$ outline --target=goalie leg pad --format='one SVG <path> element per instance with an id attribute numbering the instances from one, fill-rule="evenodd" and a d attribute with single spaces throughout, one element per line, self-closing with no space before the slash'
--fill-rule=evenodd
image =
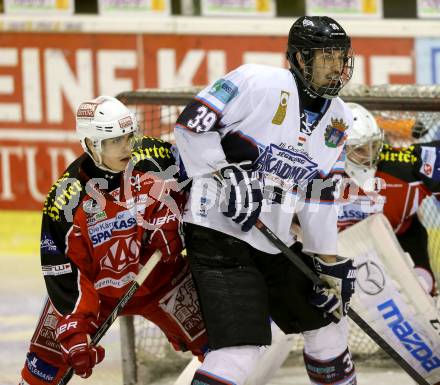
<path id="1" fill-rule="evenodd" d="M 252 345 L 269 345 L 271 341 L 271 336 L 267 289 L 263 276 L 255 265 L 252 254 L 252 248 L 242 241 L 217 231 L 199 226 L 187 224 L 185 241 L 191 269 L 195 282 L 208 335 L 210 349 L 218 349 L 231 346 Z"/>
<path id="2" fill-rule="evenodd" d="M 309 355 L 304 352 L 304 361 L 308 375 L 312 384 L 317 385 L 329 384 L 348 385 L 354 385 L 357 383 L 355 369 L 349 350 L 346 348 L 343 353 L 329 360 L 319 360 Z"/>
<path id="3" fill-rule="evenodd" d="M 256 368 L 258 360 L 261 355 L 261 348 L 254 346 L 239 346 L 219 349 L 211 351 L 207 354 L 201 367 L 197 371 L 192 382 L 193 385 L 243 385 L 250 374 Z"/>

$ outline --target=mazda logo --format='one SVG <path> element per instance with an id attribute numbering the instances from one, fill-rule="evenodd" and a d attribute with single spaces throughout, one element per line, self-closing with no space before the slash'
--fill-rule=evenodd
<path id="1" fill-rule="evenodd" d="M 365 293 L 369 295 L 376 295 L 383 291 L 386 282 L 384 273 L 379 265 L 373 261 L 367 260 L 367 261 L 357 266 L 357 283 L 360 289 Z"/>

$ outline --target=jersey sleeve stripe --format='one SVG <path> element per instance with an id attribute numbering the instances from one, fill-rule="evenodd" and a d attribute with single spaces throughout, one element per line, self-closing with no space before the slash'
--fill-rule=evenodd
<path id="1" fill-rule="evenodd" d="M 198 96 L 193 99 L 201 103 L 210 109 L 215 113 L 220 116 L 222 111 L 220 110 L 206 99 L 203 98 L 199 96 Z"/>

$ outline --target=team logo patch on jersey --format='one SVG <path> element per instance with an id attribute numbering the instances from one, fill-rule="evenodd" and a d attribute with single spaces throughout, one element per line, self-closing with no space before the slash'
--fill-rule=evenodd
<path id="1" fill-rule="evenodd" d="M 46 254 L 58 254 L 59 252 L 57 247 L 55 243 L 49 234 L 43 234 L 43 236 L 40 242 L 40 251 Z"/>
<path id="2" fill-rule="evenodd" d="M 303 152 L 289 150 L 278 146 L 274 144 L 269 144 L 264 151 L 256 161 L 257 170 L 262 173 L 265 178 L 269 178 L 284 190 L 289 190 L 294 187 L 299 186 L 305 186 L 318 173 L 317 168 L 317 164 L 311 160 L 307 153 Z"/>
<path id="3" fill-rule="evenodd" d="M 276 112 L 272 120 L 272 123 L 277 125 L 281 125 L 283 122 L 285 118 L 286 114 L 288 101 L 289 99 L 290 93 L 286 91 L 281 91 L 280 94 L 280 99 L 278 107 Z"/>
<path id="4" fill-rule="evenodd" d="M 217 80 L 209 91 L 209 94 L 213 96 L 225 104 L 232 100 L 236 94 L 238 90 L 238 88 L 235 84 L 228 80 L 222 79 Z"/>
<path id="5" fill-rule="evenodd" d="M 348 128 L 348 125 L 344 122 L 342 118 L 340 119 L 335 119 L 331 118 L 331 124 L 326 127 L 326 130 L 324 135 L 325 143 L 328 147 L 335 148 L 342 145 L 344 143 L 346 136 L 345 132 Z"/>
<path id="6" fill-rule="evenodd" d="M 114 244 L 112 244 L 108 250 L 107 254 L 101 259 L 100 263 L 102 269 L 106 269 L 118 273 L 122 271 L 131 265 L 139 263 L 139 258 L 140 242 L 133 236 L 126 239 L 124 238 L 117 238 Z"/>

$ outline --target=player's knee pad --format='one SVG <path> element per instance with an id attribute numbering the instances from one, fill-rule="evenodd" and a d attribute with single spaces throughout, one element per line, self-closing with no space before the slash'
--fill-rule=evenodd
<path id="1" fill-rule="evenodd" d="M 237 346 L 235 347 L 228 347 L 210 351 L 206 356 L 201 367 L 195 373 L 192 385 L 244 385 L 247 378 L 256 366 L 262 350 L 257 346 Z"/>
<path id="2" fill-rule="evenodd" d="M 320 360 L 308 355 L 304 351 L 304 361 L 308 375 L 312 384 L 315 385 L 334 384 L 343 385 L 353 385 L 357 384 L 355 368 L 349 351 L 347 347 L 342 353 L 337 356 L 327 360 Z"/>

